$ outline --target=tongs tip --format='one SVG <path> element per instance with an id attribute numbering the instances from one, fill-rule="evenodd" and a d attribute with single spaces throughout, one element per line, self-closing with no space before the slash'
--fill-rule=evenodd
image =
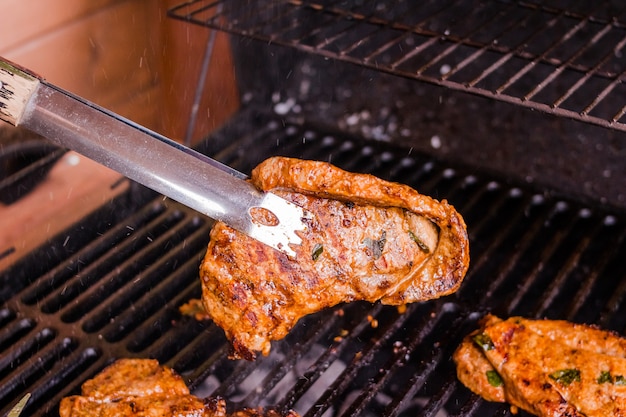
<path id="1" fill-rule="evenodd" d="M 286 200 L 268 191 L 264 196 L 261 204 L 259 208 L 263 210 L 267 210 L 265 216 L 256 216 L 251 214 L 252 219 L 247 235 L 284 253 L 291 258 L 296 258 L 296 252 L 292 246 L 302 245 L 302 237 L 296 232 L 304 232 L 308 227 L 308 223 L 314 218 L 313 214 L 302 207 L 292 202 Z"/>

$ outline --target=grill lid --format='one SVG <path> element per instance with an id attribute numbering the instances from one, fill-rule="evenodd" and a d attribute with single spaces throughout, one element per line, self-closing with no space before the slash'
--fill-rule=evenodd
<path id="1" fill-rule="evenodd" d="M 611 1 L 598 2 L 556 1 L 513 1 L 479 2 L 467 0 L 451 0 L 440 2 L 418 2 L 403 0 L 381 2 L 361 2 L 318 0 L 261 1 L 250 5 L 245 2 L 192 0 L 170 9 L 171 17 L 236 34 L 359 65 L 369 68 L 466 92 L 626 132 L 626 87 L 622 82 L 626 69 L 626 62 L 622 57 L 626 41 L 626 27 L 625 6 Z"/>
<path id="2" fill-rule="evenodd" d="M 122 195 L 0 274 L 0 412 L 5 413 L 28 391 L 33 395 L 23 415 L 56 416 L 61 397 L 78 392 L 80 385 L 114 359 L 124 357 L 151 357 L 178 370 L 197 395 L 222 395 L 233 408 L 262 405 L 294 408 L 304 416 L 448 416 L 505 415 L 509 406 L 483 402 L 457 381 L 451 355 L 463 336 L 475 328 L 477 320 L 488 310 L 502 317 L 510 315 L 556 318 L 595 324 L 623 333 L 626 326 L 626 238 L 626 213 L 589 205 L 553 193 L 513 184 L 487 174 L 447 164 L 406 149 L 379 142 L 366 142 L 319 128 L 262 117 L 254 122 L 236 120 L 205 143 L 206 153 L 246 173 L 260 161 L 273 154 L 330 161 L 343 168 L 409 184 L 424 193 L 447 199 L 464 215 L 470 236 L 472 264 L 460 291 L 444 299 L 409 305 L 405 310 L 379 304 L 349 303 L 304 318 L 284 340 L 274 343 L 271 355 L 252 362 L 228 360 L 228 345 L 219 327 L 179 315 L 178 306 L 201 294 L 197 268 L 206 246 L 211 222 L 178 205 L 152 196 L 132 204 Z"/>

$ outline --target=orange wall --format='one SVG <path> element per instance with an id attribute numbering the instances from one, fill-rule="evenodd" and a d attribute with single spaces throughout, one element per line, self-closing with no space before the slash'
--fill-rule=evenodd
<path id="1" fill-rule="evenodd" d="M 3 19 L 0 28 L 0 55 L 43 76 L 48 81 L 174 139 L 184 138 L 201 62 L 209 33 L 208 29 L 166 17 L 167 7 L 182 0 L 128 0 L 3 0 L 2 9 Z M 227 37 L 220 33 L 200 107 L 195 138 L 203 137 L 207 132 L 223 123 L 239 106 Z"/>

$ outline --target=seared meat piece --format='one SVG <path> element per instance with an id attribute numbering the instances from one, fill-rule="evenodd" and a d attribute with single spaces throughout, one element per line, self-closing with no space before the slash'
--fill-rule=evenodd
<path id="1" fill-rule="evenodd" d="M 371 175 L 350 173 L 327 163 L 277 157 L 265 161 L 252 171 L 251 181 L 259 189 L 272 192 L 305 208 L 314 214 L 307 230 L 301 233 L 303 244 L 293 248 L 296 253 L 295 260 L 221 223 L 217 223 L 212 230 L 210 242 L 200 269 L 203 291 L 203 302 L 209 317 L 224 330 L 234 347 L 233 358 L 255 359 L 256 352 L 269 353 L 271 340 L 282 339 L 301 317 L 339 303 L 360 300 L 396 305 L 436 298 L 454 292 L 461 283 L 469 264 L 469 250 L 466 229 L 462 217 L 445 201 L 439 202 L 407 186 L 382 180 Z"/>
<path id="2" fill-rule="evenodd" d="M 458 378 L 474 392 L 491 401 L 506 402 L 539 416 L 588 416 L 626 416 L 626 340 L 613 333 L 588 326 L 559 321 L 513 318 L 503 321 L 493 316 L 487 316 L 479 330 L 466 337 L 454 355 Z"/>
<path id="3" fill-rule="evenodd" d="M 82 386 L 82 395 L 71 396 L 62 399 L 59 411 L 60 417 L 114 416 L 121 417 L 127 416 L 142 417 L 217 417 L 226 416 L 225 402 L 220 399 L 201 400 L 191 394 L 181 377 L 169 368 L 160 366 L 156 360 L 140 359 L 121 359 L 106 368 L 92 379 L 85 382 Z"/>
<path id="4" fill-rule="evenodd" d="M 159 395 L 167 397 L 178 397 L 191 394 L 183 379 L 170 368 L 159 365 L 158 361 L 147 359 L 120 359 L 106 368 L 92 379 L 85 382 L 81 387 L 82 395 L 101 402 L 107 402 L 118 401 L 123 398 Z"/>
<path id="5" fill-rule="evenodd" d="M 486 400 L 494 402 L 507 402 L 504 393 L 504 389 L 501 383 L 499 374 L 497 374 L 494 368 L 484 355 L 483 350 L 476 345 L 473 339 L 476 335 L 482 333 L 482 328 L 465 337 L 463 341 L 455 352 L 453 358 L 456 364 L 457 376 L 462 383 Z"/>
<path id="6" fill-rule="evenodd" d="M 92 379 L 85 382 L 81 387 L 82 395 L 72 396 L 62 399 L 59 411 L 60 417 L 91 417 L 95 416 L 106 417 L 224 417 L 300 417 L 293 410 L 284 415 L 274 410 L 244 409 L 227 415 L 225 401 L 220 398 L 201 399 L 191 394 L 181 377 L 168 367 L 160 366 L 156 360 L 144 359 L 121 359 L 106 368 Z"/>

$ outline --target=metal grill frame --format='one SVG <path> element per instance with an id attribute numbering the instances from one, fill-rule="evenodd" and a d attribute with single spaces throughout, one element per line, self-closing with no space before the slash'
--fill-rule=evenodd
<path id="1" fill-rule="evenodd" d="M 327 0 L 269 0 L 247 5 L 231 1 L 193 0 L 170 9 L 168 14 L 174 18 L 273 44 L 281 45 L 388 73 L 445 87 L 620 131 L 626 131 L 626 85 L 622 84 L 626 76 L 626 65 L 619 59 L 626 45 L 626 21 L 623 17 L 624 10 L 614 11 L 609 2 L 573 2 L 565 9 L 561 3 L 525 1 L 476 2 L 469 0 L 428 1 L 415 5 L 408 0 L 385 2 L 385 6 L 376 8 L 377 2 L 342 2 Z"/>

